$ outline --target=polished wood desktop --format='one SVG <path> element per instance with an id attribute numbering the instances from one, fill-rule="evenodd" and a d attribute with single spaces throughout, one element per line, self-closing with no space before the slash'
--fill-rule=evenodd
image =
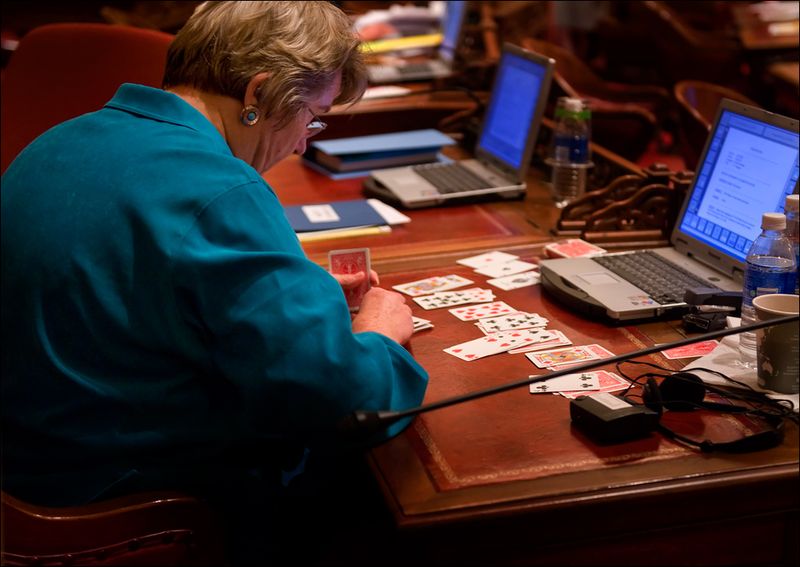
<path id="1" fill-rule="evenodd" d="M 785 441 L 777 448 L 746 454 L 702 453 L 653 433 L 648 438 L 612 445 L 598 445 L 570 424 L 569 399 L 551 394 L 532 394 L 525 387 L 418 416 L 401 435 L 371 450 L 368 459 L 398 528 L 390 564 L 638 565 L 721 564 L 796 564 L 798 515 L 798 427 L 787 422 Z M 432 320 L 435 328 L 417 333 L 410 341 L 409 349 L 430 374 L 427 403 L 542 374 L 523 354 L 500 354 L 467 363 L 443 352 L 443 348 L 482 336 L 472 323 L 459 321 L 445 309 L 426 311 L 413 304 L 414 315 Z M 538 313 L 550 320 L 548 327 L 561 330 L 577 345 L 598 343 L 618 355 L 684 337 L 679 321 L 613 327 L 562 307 L 535 286 L 511 291 L 494 290 L 497 298 L 520 310 Z M 733 419 L 727 414 L 666 412 L 663 421 L 691 436 L 725 442 L 737 438 L 756 425 Z M 431 275 L 457 273 L 486 288 L 486 278 L 446 259 L 439 267 L 381 275 L 387 286 Z M 523 260 L 536 262 L 542 255 L 541 244 L 514 250 Z M 656 353 L 642 359 L 676 370 L 686 361 L 671 361 Z M 633 376 L 641 373 L 628 365 Z"/>
<path id="2" fill-rule="evenodd" d="M 329 558 L 332 564 L 355 564 L 367 557 L 370 564 L 426 564 L 560 565 L 796 564 L 798 560 L 798 429 L 787 422 L 785 441 L 778 447 L 748 454 L 704 454 L 654 433 L 645 439 L 614 445 L 599 446 L 571 425 L 567 398 L 550 394 L 531 395 L 525 387 L 419 416 L 402 434 L 368 452 L 369 465 L 393 519 L 394 530 L 359 544 L 359 555 Z M 457 259 L 493 248 L 516 254 L 526 261 L 538 262 L 559 215 L 548 196 L 545 171 L 533 166 L 528 179 L 528 196 L 522 201 L 496 202 L 406 211 L 413 220 L 387 234 L 306 243 L 304 247 L 312 259 L 326 266 L 328 249 L 369 246 L 383 288 L 435 275 L 460 274 L 487 288 L 486 278 L 456 263 Z M 415 316 L 432 320 L 435 327 L 415 334 L 407 347 L 431 375 L 425 402 L 431 402 L 543 373 L 522 354 L 501 354 L 467 363 L 443 352 L 444 348 L 482 335 L 472 323 L 459 321 L 444 309 L 425 311 L 409 300 Z M 599 343 L 617 355 L 684 337 L 679 320 L 615 327 L 564 308 L 534 286 L 511 291 L 494 290 L 497 298 L 518 309 L 542 314 L 577 345 Z M 360 198 L 362 180 L 333 181 L 303 166 L 295 157 L 272 169 L 266 177 L 286 205 Z M 723 441 L 735 438 L 758 425 L 714 414 L 685 415 L 670 411 L 662 418 L 691 435 Z M 677 370 L 685 361 L 671 361 L 658 354 L 643 359 Z"/>

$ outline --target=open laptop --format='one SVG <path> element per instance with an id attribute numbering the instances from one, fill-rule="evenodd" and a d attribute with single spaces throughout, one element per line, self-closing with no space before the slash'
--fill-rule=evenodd
<path id="1" fill-rule="evenodd" d="M 554 62 L 551 58 L 505 43 L 475 151 L 475 159 L 446 163 L 441 162 L 373 171 L 365 183 L 365 193 L 406 208 L 421 208 L 478 198 L 516 198 L 524 195 L 526 190 L 525 179 L 549 92 Z"/>
<path id="2" fill-rule="evenodd" d="M 611 321 L 624 321 L 679 317 L 689 309 L 681 295 L 670 301 L 651 288 L 651 293 L 631 283 L 624 267 L 611 269 L 601 264 L 611 261 L 629 262 L 633 272 L 645 272 L 645 263 L 640 255 L 646 253 L 669 260 L 697 278 L 689 287 L 716 287 L 726 291 L 742 291 L 745 259 L 750 246 L 760 232 L 761 217 L 764 212 L 782 212 L 786 196 L 798 190 L 798 121 L 723 98 L 708 138 L 693 182 L 686 196 L 671 236 L 671 246 L 647 251 L 626 252 L 590 258 L 572 258 L 544 260 L 540 263 L 542 285 L 546 292 L 587 314 Z"/>
<path id="3" fill-rule="evenodd" d="M 373 84 L 382 84 L 409 81 L 423 81 L 448 77 L 453 73 L 458 47 L 462 38 L 467 7 L 467 1 L 447 1 L 445 5 L 445 11 L 442 28 L 442 41 L 438 48 L 436 57 L 428 60 L 416 62 L 411 61 L 407 62 L 401 61 L 397 64 L 371 64 L 367 66 L 369 82 Z"/>

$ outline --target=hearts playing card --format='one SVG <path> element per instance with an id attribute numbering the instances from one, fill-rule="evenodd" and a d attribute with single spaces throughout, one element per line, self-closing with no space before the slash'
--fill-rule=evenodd
<path id="1" fill-rule="evenodd" d="M 526 329 L 499 333 L 482 337 L 444 349 L 445 352 L 466 361 L 474 360 L 506 351 L 513 348 L 549 339 L 550 335 L 544 329 Z"/>
<path id="2" fill-rule="evenodd" d="M 504 302 L 499 301 L 491 303 L 451 309 L 448 311 L 463 321 L 468 321 L 505 314 L 514 313 L 518 311 Z"/>
<path id="3" fill-rule="evenodd" d="M 370 253 L 369 248 L 360 248 L 358 249 L 330 250 L 328 258 L 329 262 L 329 271 L 333 274 L 356 274 L 360 272 L 364 273 L 365 277 L 361 284 L 355 287 L 343 289 L 350 311 L 358 311 L 363 298 L 367 291 L 371 288 L 370 275 Z"/>

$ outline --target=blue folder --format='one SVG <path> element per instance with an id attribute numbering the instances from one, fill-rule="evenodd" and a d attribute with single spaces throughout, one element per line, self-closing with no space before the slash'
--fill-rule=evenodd
<path id="1" fill-rule="evenodd" d="M 286 216 L 295 232 L 304 232 L 365 226 L 386 225 L 384 218 L 364 199 L 341 201 L 304 205 L 288 206 L 284 208 Z M 325 205 L 332 207 L 339 220 L 323 222 L 313 222 L 303 210 L 303 207 L 317 207 Z"/>

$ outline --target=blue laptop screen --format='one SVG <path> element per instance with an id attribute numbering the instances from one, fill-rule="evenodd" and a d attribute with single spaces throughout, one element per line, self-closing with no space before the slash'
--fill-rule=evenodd
<path id="1" fill-rule="evenodd" d="M 443 35 L 442 42 L 440 49 L 440 57 L 446 60 L 452 60 L 459 43 L 466 5 L 466 1 L 447 1 L 442 31 Z"/>
<path id="2" fill-rule="evenodd" d="M 703 162 L 698 171 L 694 189 L 679 227 L 681 231 L 743 262 L 750 246 L 760 232 L 761 217 L 764 212 L 782 212 L 786 195 L 792 193 L 798 181 L 798 133 L 761 122 L 725 109 L 720 117 Z"/>
<path id="3" fill-rule="evenodd" d="M 497 71 L 497 78 L 494 85 L 489 105 L 485 117 L 478 148 L 491 154 L 516 169 L 520 168 L 533 118 L 541 91 L 541 86 L 547 71 L 546 67 L 512 53 L 504 53 Z"/>

